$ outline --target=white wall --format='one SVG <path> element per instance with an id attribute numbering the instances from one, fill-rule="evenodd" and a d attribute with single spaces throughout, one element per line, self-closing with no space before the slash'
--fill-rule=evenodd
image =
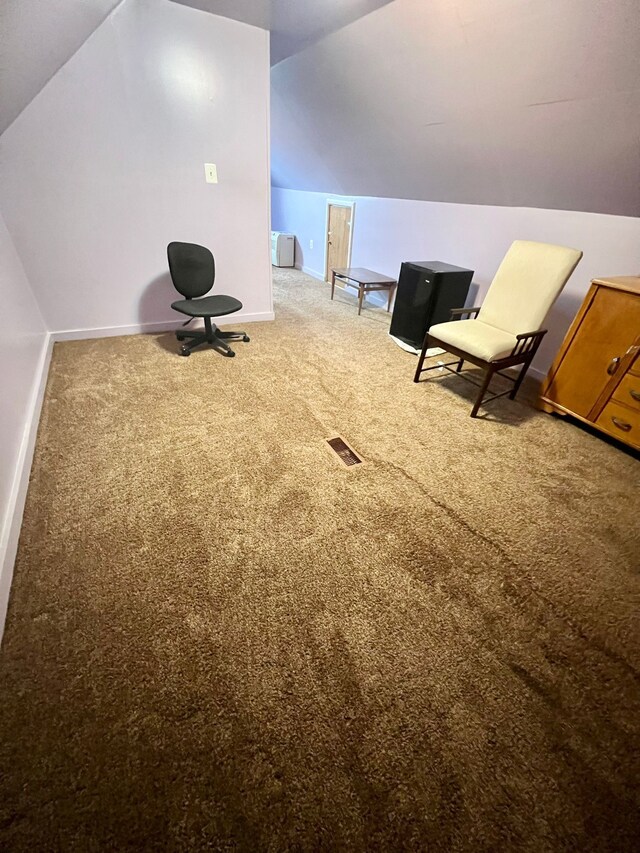
<path id="1" fill-rule="evenodd" d="M 356 203 L 351 263 L 397 277 L 401 262 L 405 260 L 439 260 L 475 270 L 474 281 L 480 288 L 473 301 L 479 305 L 502 258 L 513 240 L 525 239 L 559 244 L 581 249 L 585 255 L 547 318 L 548 333 L 533 364 L 533 369 L 540 375 L 546 372 L 588 288 L 590 279 L 601 276 L 640 274 L 640 218 L 550 210 L 453 204 L 395 199 L 353 197 Z M 274 188 L 272 192 L 272 221 L 274 229 L 294 233 L 297 238 L 296 263 L 311 274 L 323 278 L 327 198 L 337 198 L 326 194 Z M 313 251 L 308 247 L 311 239 L 314 243 Z"/>
<path id="2" fill-rule="evenodd" d="M 49 329 L 132 331 L 179 319 L 168 305 L 176 296 L 167 274 L 166 244 L 174 239 L 209 245 L 217 260 L 216 292 L 233 294 L 244 303 L 243 319 L 270 319 L 272 315 L 269 246 L 269 61 L 268 32 L 163 0 L 124 0 L 0 137 L 0 194 L 8 227 Z M 204 183 L 204 162 L 217 163 L 219 182 L 216 186 Z"/>
<path id="3" fill-rule="evenodd" d="M 20 523 L 39 411 L 39 391 L 46 372 L 47 337 L 45 326 L 21 263 L 1 215 L 0 218 L 0 354 L 0 633 L 1 637 L 7 604 Z"/>

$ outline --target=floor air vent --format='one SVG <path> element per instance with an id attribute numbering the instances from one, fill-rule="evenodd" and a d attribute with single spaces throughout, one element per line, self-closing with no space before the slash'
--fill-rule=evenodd
<path id="1" fill-rule="evenodd" d="M 352 466 L 362 464 L 363 460 L 357 455 L 341 437 L 336 437 L 327 440 L 327 444 L 344 464 L 346 466 Z"/>

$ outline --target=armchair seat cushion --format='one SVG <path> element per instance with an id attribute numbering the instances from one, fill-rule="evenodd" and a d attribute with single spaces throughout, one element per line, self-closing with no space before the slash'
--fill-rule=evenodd
<path id="1" fill-rule="evenodd" d="M 467 319 L 437 324 L 429 328 L 428 333 L 443 342 L 485 361 L 493 361 L 510 355 L 517 341 L 515 336 L 476 319 Z"/>

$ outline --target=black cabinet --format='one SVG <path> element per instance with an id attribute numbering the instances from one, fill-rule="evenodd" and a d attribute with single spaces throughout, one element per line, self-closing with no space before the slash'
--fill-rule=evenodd
<path id="1" fill-rule="evenodd" d="M 390 334 L 417 349 L 421 348 L 427 331 L 433 325 L 450 320 L 450 309 L 464 307 L 474 271 L 454 266 L 438 261 L 426 261 L 424 262 L 403 262 L 401 266 L 390 330 Z"/>

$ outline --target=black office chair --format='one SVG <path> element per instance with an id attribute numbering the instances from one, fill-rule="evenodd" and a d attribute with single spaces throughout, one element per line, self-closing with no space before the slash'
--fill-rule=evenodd
<path id="1" fill-rule="evenodd" d="M 204 319 L 205 331 L 187 331 L 182 328 L 176 332 L 177 341 L 190 340 L 180 348 L 180 355 L 189 356 L 194 348 L 208 343 L 230 358 L 236 354 L 225 341 L 230 340 L 241 340 L 248 343 L 250 339 L 244 332 L 221 331 L 210 319 L 214 316 L 219 317 L 241 310 L 243 306 L 239 300 L 227 295 L 203 296 L 212 289 L 215 278 L 215 262 L 212 253 L 206 248 L 196 244 L 180 242 L 171 242 L 167 248 L 168 262 L 174 288 L 186 298 L 172 303 L 171 308 L 190 317 L 185 326 L 193 319 L 198 317 Z"/>

